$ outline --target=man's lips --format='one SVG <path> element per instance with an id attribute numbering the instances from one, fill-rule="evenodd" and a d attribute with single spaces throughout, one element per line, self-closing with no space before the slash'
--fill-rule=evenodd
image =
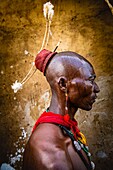
<path id="1" fill-rule="evenodd" d="M 96 100 L 97 96 L 95 96 L 91 101 L 92 105 Z"/>

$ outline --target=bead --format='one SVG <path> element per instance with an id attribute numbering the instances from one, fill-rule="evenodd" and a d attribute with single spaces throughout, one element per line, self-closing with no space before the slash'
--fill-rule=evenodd
<path id="1" fill-rule="evenodd" d="M 81 142 L 80 146 L 81 144 L 81 148 L 84 148 L 84 146 Z"/>
<path id="2" fill-rule="evenodd" d="M 95 168 L 95 166 L 94 162 L 91 161 L 92 170 L 96 169 Z"/>
<path id="3" fill-rule="evenodd" d="M 89 147 L 87 146 L 85 146 L 88 151 L 89 149 Z"/>
<path id="4" fill-rule="evenodd" d="M 91 153 L 89 151 L 88 154 L 89 158 L 91 155 Z"/>
<path id="5" fill-rule="evenodd" d="M 81 150 L 81 148 L 78 142 L 76 141 L 74 141 L 75 148 L 79 151 Z"/>

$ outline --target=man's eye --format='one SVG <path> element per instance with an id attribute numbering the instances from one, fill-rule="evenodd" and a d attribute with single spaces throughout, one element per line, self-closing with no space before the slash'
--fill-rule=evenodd
<path id="1" fill-rule="evenodd" d="M 92 84 L 93 84 L 96 77 L 95 74 L 94 76 L 90 76 L 89 79 L 89 80 L 91 83 Z"/>

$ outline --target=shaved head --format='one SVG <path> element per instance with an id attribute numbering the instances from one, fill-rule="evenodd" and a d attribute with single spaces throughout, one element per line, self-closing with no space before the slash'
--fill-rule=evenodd
<path id="1" fill-rule="evenodd" d="M 86 69 L 90 67 L 92 67 L 92 66 L 85 58 L 74 52 L 67 51 L 65 52 L 61 52 L 55 55 L 50 62 L 48 66 L 46 72 L 46 76 L 47 80 L 51 85 L 51 81 L 53 81 L 58 78 L 62 76 L 64 76 L 69 80 L 73 79 L 73 77 L 77 77 L 80 76 L 80 72 L 82 72 L 82 68 L 84 68 L 85 66 Z"/>

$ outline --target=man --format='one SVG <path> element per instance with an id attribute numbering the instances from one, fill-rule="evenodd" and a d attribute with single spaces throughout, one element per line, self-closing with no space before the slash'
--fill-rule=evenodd
<path id="1" fill-rule="evenodd" d="M 74 118 L 76 112 L 78 108 L 89 111 L 91 109 L 94 102 L 97 97 L 97 93 L 99 92 L 99 88 L 95 82 L 96 75 L 92 66 L 86 59 L 76 53 L 72 52 L 63 52 L 57 53 L 46 50 L 42 50 L 36 57 L 35 64 L 38 69 L 43 72 L 51 88 L 52 96 L 49 108 L 45 111 L 37 121 L 34 127 L 33 132 L 27 144 L 24 155 L 23 170 L 89 170 L 93 169 L 92 164 L 89 158 L 90 154 L 87 148 L 85 138 L 78 128 L 76 120 Z"/>

